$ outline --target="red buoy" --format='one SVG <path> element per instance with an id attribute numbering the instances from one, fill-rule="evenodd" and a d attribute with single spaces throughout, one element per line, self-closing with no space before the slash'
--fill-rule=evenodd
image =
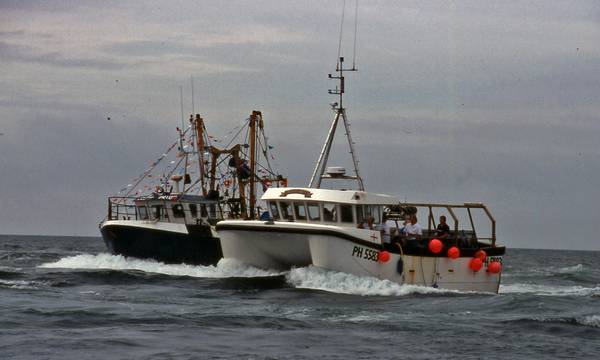
<path id="1" fill-rule="evenodd" d="M 472 258 L 469 263 L 469 268 L 474 271 L 476 272 L 480 270 L 481 269 L 483 265 L 483 261 L 479 258 L 475 257 L 477 258 Z"/>
<path id="2" fill-rule="evenodd" d="M 429 249 L 432 253 L 437 254 L 441 252 L 443 248 L 443 246 L 442 242 L 438 239 L 433 239 L 429 242 L 428 247 Z"/>
<path id="3" fill-rule="evenodd" d="M 378 261 L 385 263 L 385 262 L 389 261 L 390 257 L 390 253 L 388 251 L 382 250 L 384 251 L 380 251 L 378 257 Z"/>
<path id="4" fill-rule="evenodd" d="M 457 246 L 452 246 L 452 247 L 448 249 L 447 254 L 448 257 L 452 259 L 458 259 L 456 258 L 460 257 L 460 251 Z"/>
<path id="5" fill-rule="evenodd" d="M 485 261 L 486 256 L 487 256 L 486 252 L 483 250 L 479 250 L 475 253 L 474 257 L 476 258 L 479 258 L 482 262 Z"/>
<path id="6" fill-rule="evenodd" d="M 495 274 L 500 273 L 502 267 L 500 262 L 496 261 L 490 261 L 487 266 L 487 272 Z"/>

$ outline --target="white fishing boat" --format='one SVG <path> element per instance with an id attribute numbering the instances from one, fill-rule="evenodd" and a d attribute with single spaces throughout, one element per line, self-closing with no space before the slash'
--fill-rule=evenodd
<path id="1" fill-rule="evenodd" d="M 220 237 L 224 257 L 237 259 L 260 268 L 282 269 L 309 264 L 331 270 L 393 281 L 399 284 L 410 284 L 466 291 L 498 292 L 505 248 L 496 244 L 495 221 L 487 207 L 481 203 L 443 204 L 426 203 L 416 204 L 403 203 L 395 197 L 365 191 L 343 102 L 344 86 L 344 71 L 356 71 L 355 67 L 344 70 L 341 56 L 336 69 L 339 75 L 328 77 L 339 80 L 339 86 L 329 92 L 339 96 L 339 102 L 332 104 L 335 115 L 308 187 L 269 189 L 262 197 L 270 212 L 269 220 L 223 220 L 215 226 Z M 343 122 L 355 173 L 348 177 L 342 167 L 326 167 L 338 123 Z M 322 180 L 356 181 L 357 190 L 321 189 Z M 489 223 L 482 228 L 476 223 L 475 211 L 480 211 Z M 422 229 L 414 223 L 424 211 L 427 218 L 427 229 Z M 443 221 L 439 230 L 435 220 L 437 215 L 452 219 L 453 229 Z M 484 228 L 490 229 L 488 236 L 481 235 Z M 404 225 L 407 221 L 414 218 L 409 227 Z"/>

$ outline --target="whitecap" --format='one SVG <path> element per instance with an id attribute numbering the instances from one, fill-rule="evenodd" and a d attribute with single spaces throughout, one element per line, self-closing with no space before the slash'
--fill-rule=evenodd
<path id="1" fill-rule="evenodd" d="M 600 315 L 588 315 L 590 316 L 586 316 L 577 319 L 577 322 L 581 324 L 582 325 L 593 327 L 600 328 Z"/>
<path id="2" fill-rule="evenodd" d="M 39 286 L 47 285 L 47 283 L 41 282 L 32 281 L 16 280 L 1 280 L 0 278 L 0 287 L 10 288 L 12 289 L 27 290 L 38 289 L 41 287 Z"/>
<path id="3" fill-rule="evenodd" d="M 565 267 L 558 269 L 558 273 L 565 274 L 571 274 L 578 273 L 584 271 L 584 266 L 581 264 L 577 264 L 577 265 L 566 267 Z"/>
<path id="4" fill-rule="evenodd" d="M 145 272 L 177 276 L 185 276 L 205 278 L 251 277 L 260 277 L 280 275 L 280 272 L 258 269 L 244 264 L 233 259 L 221 259 L 216 266 L 201 266 L 182 264 L 167 264 L 151 260 L 145 260 L 125 257 L 118 255 L 113 255 L 105 253 L 95 255 L 87 254 L 65 257 L 55 262 L 42 264 L 39 268 L 87 269 L 132 270 L 136 270 Z"/>
<path id="5" fill-rule="evenodd" d="M 546 296 L 598 296 L 600 293 L 600 287 L 592 287 L 594 288 L 579 286 L 567 286 L 547 285 L 516 283 L 517 284 L 500 285 L 499 293 L 502 294 L 520 293 L 525 294 L 532 294 Z"/>

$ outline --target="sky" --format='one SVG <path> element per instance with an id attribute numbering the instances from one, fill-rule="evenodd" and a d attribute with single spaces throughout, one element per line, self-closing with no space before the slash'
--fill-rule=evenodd
<path id="1" fill-rule="evenodd" d="M 98 224 L 106 213 L 107 196 L 115 193 L 143 171 L 174 140 L 181 117 L 179 88 L 183 87 L 185 113 L 192 113 L 190 77 L 194 78 L 194 110 L 204 116 L 208 130 L 218 138 L 243 121 L 254 110 L 262 111 L 276 158 L 275 164 L 294 186 L 306 186 L 333 116 L 329 104 L 337 100 L 326 91 L 336 85 L 326 78 L 335 69 L 343 1 L 22 1 L 0 0 L 0 234 L 99 235 Z M 354 1 L 347 0 L 341 50 L 348 64 L 355 57 L 358 72 L 347 75 L 345 103 L 367 191 L 391 194 L 409 202 L 485 202 L 496 218 L 498 242 L 509 247 L 600 250 L 599 222 L 600 148 L 600 4 L 596 1 L 360 1 L 355 53 L 354 48 Z M 337 136 L 330 165 L 349 166 L 345 138 Z"/>

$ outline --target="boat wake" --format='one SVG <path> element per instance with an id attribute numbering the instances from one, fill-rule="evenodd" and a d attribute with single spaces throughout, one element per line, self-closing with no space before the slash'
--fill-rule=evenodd
<path id="1" fill-rule="evenodd" d="M 55 262 L 41 264 L 38 268 L 71 269 L 124 270 L 122 271 L 132 270 L 175 276 L 184 276 L 206 278 L 229 278 L 234 277 L 247 278 L 277 276 L 282 274 L 280 272 L 263 270 L 249 266 L 231 259 L 221 259 L 216 266 L 202 266 L 182 264 L 167 264 L 151 260 L 144 260 L 103 253 L 95 255 L 87 254 L 65 257 Z"/>
<path id="2" fill-rule="evenodd" d="M 382 280 L 372 277 L 363 277 L 345 273 L 325 270 L 314 266 L 298 268 L 293 269 L 287 274 L 287 279 L 290 284 L 296 288 L 305 289 L 319 290 L 336 293 L 369 296 L 404 296 L 414 294 L 438 294 L 461 293 L 457 291 L 412 285 L 402 285 L 386 280 Z"/>

